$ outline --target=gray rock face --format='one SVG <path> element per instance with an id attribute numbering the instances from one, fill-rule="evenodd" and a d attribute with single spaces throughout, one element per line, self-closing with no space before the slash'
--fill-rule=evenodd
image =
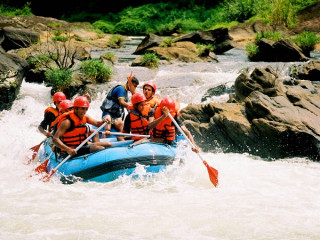
<path id="1" fill-rule="evenodd" d="M 6 53 L 2 50 L 0 53 L 0 110 L 9 109 L 17 95 L 23 79 L 26 70 L 28 65 L 27 62 L 16 55 L 13 55 Z"/>
<path id="2" fill-rule="evenodd" d="M 320 103 L 319 86 L 309 81 L 291 80 L 286 80 L 278 78 L 277 74 L 269 68 L 264 69 L 256 68 L 250 75 L 245 73 L 240 74 L 236 80 L 235 84 L 235 88 L 237 103 L 213 103 L 198 105 L 190 105 L 181 110 L 181 117 L 187 127 L 191 131 L 200 147 L 204 150 L 217 150 L 227 152 L 246 152 L 266 158 L 277 158 L 301 156 L 310 158 L 314 160 L 320 160 Z"/>

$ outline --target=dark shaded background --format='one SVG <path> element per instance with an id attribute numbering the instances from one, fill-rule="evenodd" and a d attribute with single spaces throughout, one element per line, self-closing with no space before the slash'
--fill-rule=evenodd
<path id="1" fill-rule="evenodd" d="M 174 4 L 180 7 L 191 7 L 195 5 L 202 5 L 207 7 L 211 7 L 222 1 L 222 0 L 157 0 L 90 0 L 85 1 L 79 0 L 54 0 L 50 1 L 46 0 L 28 0 L 30 1 L 22 0 L 0 0 L 0 2 L 12 7 L 20 8 L 24 6 L 27 2 L 31 2 L 31 8 L 34 15 L 41 16 L 59 18 L 63 16 L 67 17 L 73 14 L 82 12 L 93 13 L 98 13 L 103 14 L 111 12 L 116 13 L 130 6 L 135 7 L 151 3 L 157 3 L 161 2 Z"/>

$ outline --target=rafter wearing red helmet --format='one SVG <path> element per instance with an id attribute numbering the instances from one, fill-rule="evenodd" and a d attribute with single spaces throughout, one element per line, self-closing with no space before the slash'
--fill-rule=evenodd
<path id="1" fill-rule="evenodd" d="M 61 101 L 66 100 L 66 97 L 64 93 L 62 92 L 57 92 L 53 95 L 52 99 L 53 103 L 54 103 L 55 107 L 50 106 L 45 109 L 44 114 L 44 118 L 38 127 L 38 129 L 41 133 L 47 137 L 51 137 L 52 135 L 51 131 L 53 130 L 54 124 L 55 119 L 60 115 L 59 109 L 58 108 Z"/>
<path id="2" fill-rule="evenodd" d="M 154 115 L 155 120 L 153 121 L 155 122 L 160 119 L 159 123 L 154 127 L 151 133 L 152 141 L 165 143 L 171 145 L 173 144 L 176 137 L 176 128 L 174 124 L 168 115 L 170 111 L 170 113 L 175 120 L 186 135 L 194 145 L 195 147 L 193 151 L 198 153 L 199 149 L 195 143 L 193 138 L 191 134 L 188 129 L 184 126 L 179 118 L 179 115 L 177 105 L 178 103 L 169 97 L 164 97 L 161 101 L 160 105 L 156 107 Z"/>
<path id="3" fill-rule="evenodd" d="M 88 129 L 87 124 L 88 123 L 97 127 L 101 126 L 103 122 L 107 122 L 107 124 L 111 124 L 111 123 L 108 117 L 100 121 L 94 119 L 88 115 L 86 113 L 89 107 L 89 102 L 87 98 L 88 97 L 80 96 L 76 97 L 73 103 L 73 111 L 68 112 L 65 116 L 61 118 L 57 125 L 57 130 L 53 137 L 53 142 L 57 148 L 58 153 L 60 158 L 64 158 L 68 154 L 73 156 L 74 155 L 78 156 L 89 153 L 99 150 L 103 149 L 107 147 L 113 146 L 112 143 L 106 142 L 96 142 L 89 144 L 86 143 L 83 147 L 78 150 L 78 152 L 74 149 L 78 146 L 86 139 L 89 133 L 90 129 Z"/>
<path id="4" fill-rule="evenodd" d="M 126 109 L 128 109 L 128 113 L 125 119 L 124 124 L 123 132 L 128 133 L 136 134 L 145 135 L 149 134 L 149 129 L 148 127 L 150 118 L 152 117 L 153 119 L 153 112 L 149 105 L 145 105 L 146 99 L 146 97 L 141 93 L 136 93 L 132 96 L 131 101 L 132 105 L 131 105 Z M 140 137 L 132 137 L 132 139 L 136 141 L 144 138 Z"/>
<path id="5" fill-rule="evenodd" d="M 149 104 L 151 108 L 155 108 L 155 106 L 160 104 L 161 100 L 159 96 L 155 95 L 157 89 L 155 83 L 151 81 L 148 81 L 144 83 L 142 87 L 143 89 L 143 93 L 145 96 L 147 100 L 146 99 L 146 104 Z"/>

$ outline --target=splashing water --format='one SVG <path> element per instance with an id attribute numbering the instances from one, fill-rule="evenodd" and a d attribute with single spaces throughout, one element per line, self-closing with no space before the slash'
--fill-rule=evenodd
<path id="1" fill-rule="evenodd" d="M 137 177 L 124 176 L 110 183 L 79 182 L 72 185 L 64 185 L 54 178 L 47 184 L 29 176 L 36 164 L 24 165 L 25 157 L 29 148 L 40 143 L 44 138 L 36 129 L 43 117 L 43 111 L 51 103 L 50 88 L 37 84 L 23 82 L 18 98 L 9 111 L 1 111 L 0 116 L 0 130 L 2 134 L 0 142 L 0 222 L 0 239 L 12 240 L 23 239 L 173 239 L 196 239 L 200 240 L 215 239 L 264 239 L 320 239 L 320 224 L 318 220 L 320 213 L 320 164 L 301 158 L 293 158 L 274 161 L 268 161 L 246 154 L 201 153 L 202 157 L 213 167 L 219 171 L 219 186 L 215 189 L 210 181 L 206 168 L 196 154 L 185 146 L 180 146 L 177 151 L 177 161 L 165 171 L 155 175 L 141 176 L 145 173 L 144 166 L 138 166 L 136 171 Z M 237 75 L 236 71 L 190 71 L 186 73 L 164 69 L 155 74 L 153 79 L 159 86 L 159 94 L 172 93 L 181 103 L 182 107 L 192 102 L 199 103 L 200 97 L 208 87 L 234 81 Z M 101 94 L 91 102 L 88 114 L 96 118 L 101 118 L 100 105 L 106 94 Z"/>

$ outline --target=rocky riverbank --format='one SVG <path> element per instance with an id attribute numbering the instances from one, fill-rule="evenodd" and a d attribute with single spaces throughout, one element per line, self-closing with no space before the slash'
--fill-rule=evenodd
<path id="1" fill-rule="evenodd" d="M 231 94 L 228 102 L 190 105 L 180 111 L 185 124 L 191 131 L 200 147 L 204 150 L 215 150 L 229 152 L 244 152 L 268 158 L 275 158 L 291 156 L 306 156 L 316 160 L 320 160 L 320 127 L 318 121 L 320 113 L 319 85 L 320 79 L 320 62 L 311 58 L 304 56 L 302 52 L 292 44 L 284 41 L 279 43 L 271 43 L 269 49 L 280 56 L 297 56 L 296 60 L 288 57 L 288 61 L 307 61 L 304 63 L 300 62 L 292 66 L 290 70 L 290 75 L 284 78 L 279 76 L 276 70 L 269 68 L 256 68 L 250 73 L 240 73 L 234 85 L 235 92 Z M 18 93 L 23 78 L 31 75 L 32 67 L 26 62 L 27 57 L 37 52 L 32 43 L 43 43 L 48 37 L 48 26 L 59 25 L 69 29 L 69 33 L 73 38 L 71 42 L 78 50 L 75 60 L 79 62 L 85 59 L 89 59 L 92 50 L 109 48 L 110 35 L 102 35 L 92 31 L 88 24 L 72 24 L 55 19 L 34 16 L 17 18 L 0 16 L 0 109 L 9 109 Z M 205 61 L 214 64 L 217 60 L 214 53 L 220 54 L 232 48 L 243 48 L 249 42 L 253 40 L 256 32 L 271 30 L 260 21 L 252 23 L 245 23 L 234 27 L 229 30 L 224 28 L 187 34 L 175 39 L 171 46 L 161 47 L 162 37 L 150 34 L 142 42 L 135 51 L 137 58 L 132 62 L 132 66 L 142 66 L 138 56 L 146 52 L 153 52 L 163 59 L 170 59 L 170 61 L 162 60 L 167 65 L 171 61 L 190 62 Z M 304 30 L 316 29 L 316 26 L 310 26 L 310 18 L 300 18 L 308 22 L 291 29 L 279 28 L 282 32 L 290 36 Z M 195 46 L 197 42 L 213 44 L 217 47 L 214 52 L 208 52 L 202 56 L 197 55 Z M 88 83 L 96 84 L 78 75 L 74 85 L 70 91 L 71 96 L 85 88 Z M 43 81 L 41 75 L 32 75 L 32 81 Z M 314 13 L 314 19 L 320 18 Z M 262 53 L 262 57 L 271 56 Z"/>

